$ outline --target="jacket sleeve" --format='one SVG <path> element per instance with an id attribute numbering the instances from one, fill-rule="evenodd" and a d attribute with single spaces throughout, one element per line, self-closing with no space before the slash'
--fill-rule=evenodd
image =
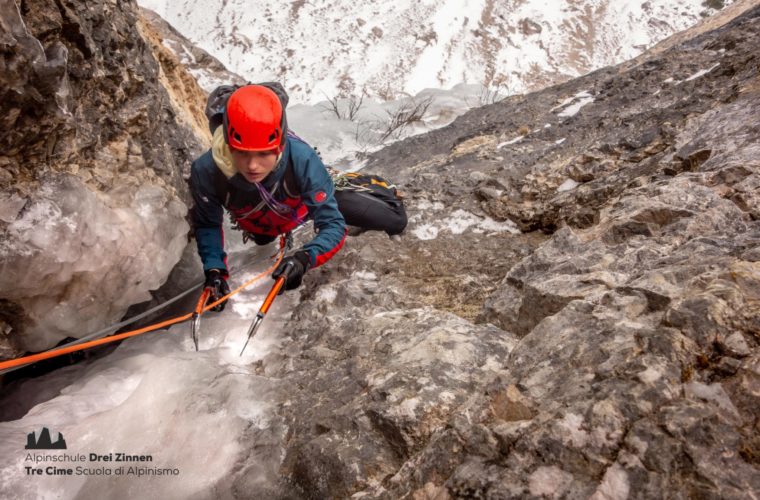
<path id="1" fill-rule="evenodd" d="M 219 269 L 227 276 L 226 254 L 224 250 L 223 218 L 224 212 L 222 204 L 215 193 L 214 171 L 216 167 L 212 162 L 210 166 L 207 161 L 213 161 L 205 155 L 193 162 L 191 169 L 190 186 L 194 204 L 192 211 L 192 219 L 198 251 L 205 272 L 211 269 Z"/>
<path id="2" fill-rule="evenodd" d="M 345 219 L 340 212 L 334 194 L 335 188 L 332 180 L 323 163 L 310 147 L 306 146 L 308 151 L 297 173 L 301 186 L 301 196 L 314 222 L 314 227 L 317 234 L 314 239 L 304 245 L 303 249 L 308 252 L 311 260 L 311 267 L 317 267 L 325 263 L 340 250 L 344 243 L 346 235 Z"/>

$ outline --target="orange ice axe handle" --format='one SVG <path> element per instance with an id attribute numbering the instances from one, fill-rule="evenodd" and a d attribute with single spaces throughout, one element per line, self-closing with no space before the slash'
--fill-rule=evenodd
<path id="1" fill-rule="evenodd" d="M 249 328 L 246 341 L 240 353 L 241 357 L 250 340 L 253 336 L 269 310 L 274 300 L 277 296 L 287 280 L 294 265 L 292 262 L 287 262 L 282 274 L 276 279 L 275 283 L 265 299 L 253 322 Z"/>

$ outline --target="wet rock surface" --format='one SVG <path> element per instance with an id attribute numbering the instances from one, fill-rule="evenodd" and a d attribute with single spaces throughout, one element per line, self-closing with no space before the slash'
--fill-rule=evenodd
<path id="1" fill-rule="evenodd" d="M 4 355 L 50 347 L 66 336 L 79 336 L 93 327 L 117 320 L 131 304 L 150 298 L 148 291 L 161 285 L 184 249 L 188 227 L 185 221 L 187 193 L 182 171 L 201 150 L 204 138 L 193 118 L 192 107 L 204 96 L 190 76 L 181 81 L 176 71 L 166 78 L 172 62 L 138 33 L 138 10 L 135 3 L 69 0 L 58 2 L 32 1 L 4 2 L 0 10 L 0 41 L 3 69 L 0 80 L 2 126 L 0 168 L 0 297 L 10 308 L 21 309 L 10 333 L 13 344 L 1 340 Z M 125 283 L 121 275 L 131 276 Z"/>
<path id="2" fill-rule="evenodd" d="M 411 223 L 399 240 L 372 232 L 349 238 L 338 259 L 308 274 L 301 302 L 287 326 L 290 338 L 281 351 L 264 359 L 259 370 L 293 388 L 277 405 L 287 432 L 281 466 L 265 491 L 274 496 L 322 498 L 622 498 L 680 497 L 753 498 L 760 494 L 760 363 L 760 230 L 757 181 L 760 175 L 760 8 L 756 7 L 720 28 L 691 38 L 633 67 L 607 68 L 568 83 L 470 112 L 444 129 L 406 140 L 375 154 L 366 170 L 390 177 L 405 193 Z M 249 484 L 242 473 L 237 485 Z"/>

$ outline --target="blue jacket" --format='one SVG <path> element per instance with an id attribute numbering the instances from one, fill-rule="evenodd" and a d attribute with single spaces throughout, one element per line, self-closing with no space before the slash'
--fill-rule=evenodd
<path id="1" fill-rule="evenodd" d="M 270 209 L 262 199 L 255 185 L 247 181 L 238 173 L 229 178 L 217 167 L 210 149 L 192 163 L 190 185 L 194 203 L 192 217 L 199 254 L 205 270 L 216 269 L 227 271 L 222 224 L 225 207 L 239 228 L 254 234 L 274 237 L 295 228 L 300 222 L 283 216 Z M 317 235 L 303 247 L 311 259 L 311 267 L 317 267 L 331 258 L 344 244 L 346 232 L 345 222 L 334 196 L 334 184 L 321 160 L 309 145 L 291 136 L 286 136 L 286 145 L 279 163 L 262 183 L 275 199 L 291 207 L 302 219 L 313 219 Z M 287 169 L 291 169 L 292 174 L 286 175 Z"/>

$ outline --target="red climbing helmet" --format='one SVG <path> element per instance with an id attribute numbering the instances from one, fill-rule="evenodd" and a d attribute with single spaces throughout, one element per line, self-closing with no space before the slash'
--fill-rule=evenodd
<path id="1" fill-rule="evenodd" d="M 276 93 L 268 88 L 261 85 L 246 85 L 236 90 L 229 98 L 224 115 L 223 127 L 225 139 L 229 146 L 238 150 L 253 151 L 263 151 L 276 149 L 280 153 L 284 147 L 283 138 L 283 128 L 284 119 L 282 105 Z"/>

